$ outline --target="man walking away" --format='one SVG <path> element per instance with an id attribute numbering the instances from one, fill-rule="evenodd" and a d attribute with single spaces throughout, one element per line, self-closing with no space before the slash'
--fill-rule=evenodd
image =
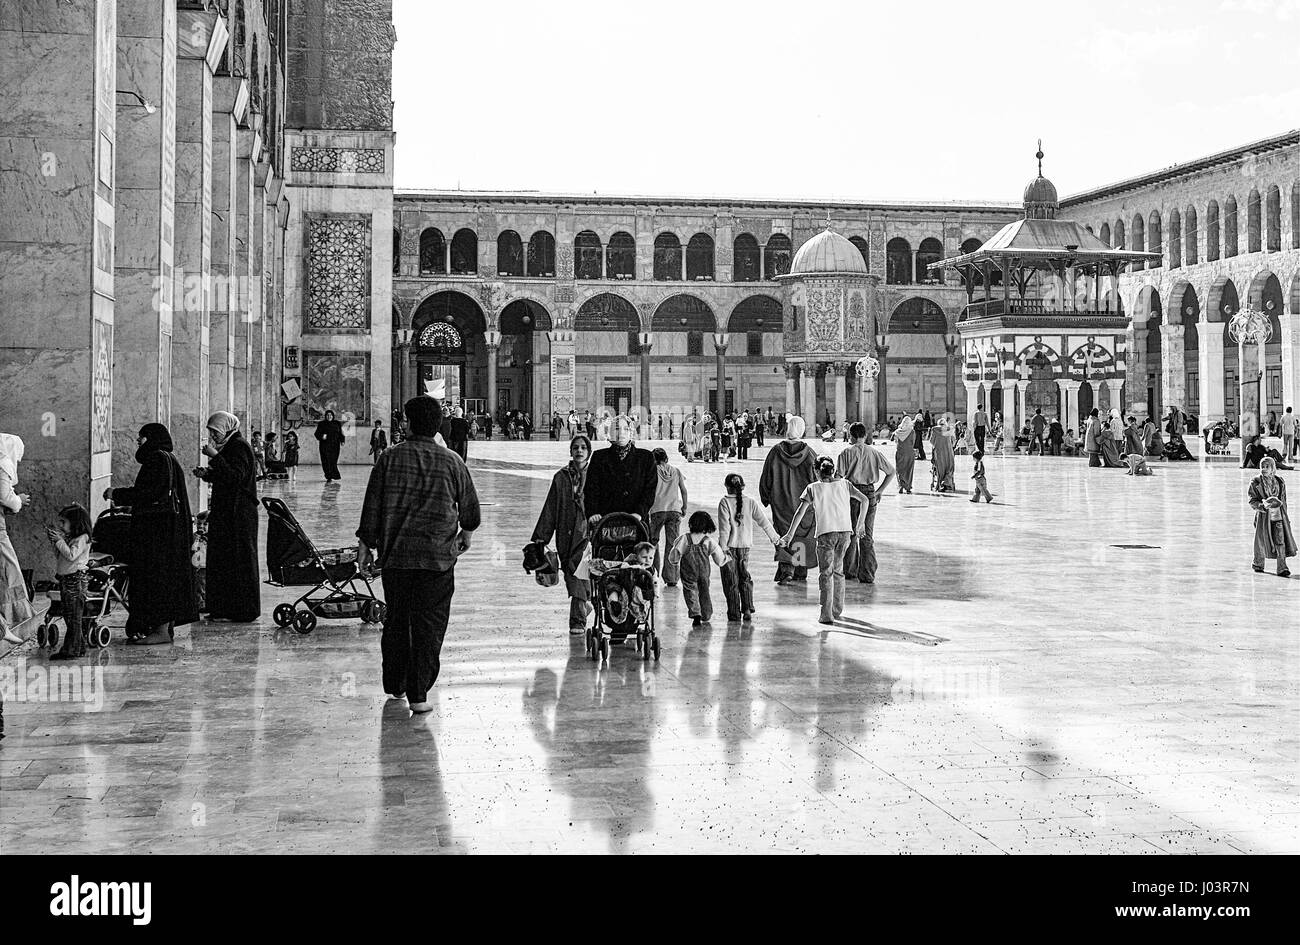
<path id="1" fill-rule="evenodd" d="M 988 415 L 985 410 L 983 404 L 979 404 L 973 420 L 975 438 L 979 451 L 983 452 L 985 439 L 989 423 Z"/>
<path id="2" fill-rule="evenodd" d="M 447 442 L 448 447 L 460 457 L 462 461 L 467 461 L 467 445 L 469 437 L 469 424 L 464 415 L 464 409 L 460 406 L 456 406 L 453 410 L 448 426 L 449 436 L 443 435 Z"/>
<path id="3" fill-rule="evenodd" d="M 856 577 L 860 582 L 873 584 L 878 564 L 874 546 L 873 530 L 877 507 L 885 489 L 893 479 L 896 471 L 894 466 L 883 452 L 867 442 L 867 431 L 864 423 L 856 422 L 849 427 L 851 446 L 839 454 L 836 461 L 836 473 L 868 498 L 868 508 L 865 519 L 865 532 L 860 536 L 851 536 L 844 559 L 844 572 L 850 578 Z M 851 515 L 855 521 L 858 517 L 858 503 L 855 499 L 851 505 Z M 882 473 L 884 478 L 877 483 Z"/>
<path id="4" fill-rule="evenodd" d="M 472 534 L 480 525 L 479 500 L 468 469 L 458 455 L 434 442 L 442 414 L 437 399 L 419 395 L 404 405 L 410 433 L 406 439 L 383 453 L 371 471 L 358 530 L 358 565 L 365 567 L 373 556 L 381 568 L 387 611 L 381 641 L 383 683 L 385 692 L 395 699 L 405 694 L 414 713 L 431 711 L 428 695 L 440 672 L 440 653 L 447 628 L 454 587 L 454 565 L 470 547 Z"/>
<path id="5" fill-rule="evenodd" d="M 1284 448 L 1282 452 L 1288 462 L 1293 458 L 1296 451 L 1297 418 L 1291 406 L 1287 406 L 1280 423 Z"/>
<path id="6" fill-rule="evenodd" d="M 1036 445 L 1040 456 L 1046 455 L 1045 442 L 1045 431 L 1047 427 L 1047 420 L 1043 417 L 1041 408 L 1036 408 L 1034 417 L 1032 419 L 1032 438 L 1027 452 L 1031 455 Z"/>

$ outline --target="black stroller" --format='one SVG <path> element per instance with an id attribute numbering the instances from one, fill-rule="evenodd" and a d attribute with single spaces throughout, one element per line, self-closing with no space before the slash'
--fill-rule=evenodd
<path id="1" fill-rule="evenodd" d="M 81 617 L 83 637 L 89 647 L 105 648 L 111 640 L 111 629 L 105 622 L 117 605 L 129 611 L 128 597 L 129 577 L 127 565 L 116 562 L 116 558 L 124 557 L 127 551 L 130 522 L 130 508 L 112 507 L 100 514 L 92 529 L 91 544 L 92 550 L 88 564 L 87 589 Z M 66 622 L 59 586 L 55 581 L 42 584 L 51 603 L 37 632 L 37 645 L 55 649 L 66 632 Z"/>
<path id="2" fill-rule="evenodd" d="M 278 627 L 292 627 L 301 634 L 309 634 L 315 627 L 318 619 L 339 619 L 358 618 L 367 623 L 382 623 L 386 612 L 385 604 L 375 596 L 370 582 L 380 574 L 377 569 L 361 570 L 357 564 L 355 547 L 317 549 L 283 501 L 266 495 L 261 501 L 268 514 L 267 561 L 270 578 L 266 583 L 275 587 L 310 586 L 309 590 L 292 603 L 281 603 L 274 608 L 272 617 Z"/>
<path id="3" fill-rule="evenodd" d="M 646 525 L 635 516 L 625 513 L 611 513 L 603 517 L 589 535 L 591 552 L 590 567 L 594 624 L 586 633 L 587 656 L 597 662 L 608 661 L 612 645 L 624 642 L 628 636 L 635 635 L 637 652 L 646 660 L 660 658 L 660 643 L 655 631 L 654 577 L 651 569 L 625 562 L 637 544 L 650 540 Z"/>

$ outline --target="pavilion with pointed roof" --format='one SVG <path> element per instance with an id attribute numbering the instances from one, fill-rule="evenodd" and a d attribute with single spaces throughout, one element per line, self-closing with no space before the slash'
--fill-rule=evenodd
<path id="1" fill-rule="evenodd" d="M 1129 321 L 1122 311 L 1116 277 L 1131 263 L 1158 261 L 1160 254 L 1111 247 L 1078 222 L 1058 219 L 1059 206 L 1056 188 L 1043 174 L 1041 141 L 1037 152 L 1038 174 L 1024 189 L 1024 216 L 1006 225 L 976 250 L 940 260 L 928 267 L 932 272 L 956 271 L 969 298 L 957 325 L 961 338 L 968 421 L 980 405 L 1002 414 L 1008 430 L 1018 431 L 1037 409 L 1079 433 L 1081 419 L 1094 407 L 1127 411 L 1123 390 Z"/>

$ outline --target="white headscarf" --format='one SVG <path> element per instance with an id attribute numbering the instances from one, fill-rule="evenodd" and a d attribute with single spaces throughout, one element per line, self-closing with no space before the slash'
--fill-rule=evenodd
<path id="1" fill-rule="evenodd" d="M 12 485 L 16 485 L 18 480 L 17 467 L 24 455 L 25 447 L 21 438 L 16 435 L 5 433 L 0 433 L 0 468 L 8 477 Z"/>
<path id="2" fill-rule="evenodd" d="M 236 415 L 223 411 L 217 411 L 210 416 L 207 422 L 206 427 L 216 432 L 219 439 L 218 445 L 223 444 L 229 439 L 231 435 L 239 429 L 240 423 Z"/>
<path id="3" fill-rule="evenodd" d="M 806 425 L 804 419 L 800 416 L 787 414 L 787 438 L 794 439 L 803 439 L 806 429 Z"/>
<path id="4" fill-rule="evenodd" d="M 914 426 L 913 418 L 909 415 L 905 415 L 899 424 L 895 432 L 895 436 L 901 440 L 910 438 L 913 434 Z"/>

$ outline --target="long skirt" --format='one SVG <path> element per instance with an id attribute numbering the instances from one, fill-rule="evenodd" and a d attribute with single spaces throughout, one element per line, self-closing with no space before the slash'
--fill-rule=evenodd
<path id="1" fill-rule="evenodd" d="M 323 474 L 327 480 L 338 480 L 342 478 L 337 465 L 340 452 L 340 445 L 336 443 L 320 443 L 320 456 Z"/>
<path id="2" fill-rule="evenodd" d="M 4 523 L 0 520 L 0 621 L 6 627 L 12 629 L 35 615 L 29 599 L 21 568 Z"/>
<path id="3" fill-rule="evenodd" d="M 913 488 L 912 484 L 915 459 L 915 451 L 911 437 L 898 443 L 895 458 L 895 464 L 899 488 L 909 491 Z"/>

